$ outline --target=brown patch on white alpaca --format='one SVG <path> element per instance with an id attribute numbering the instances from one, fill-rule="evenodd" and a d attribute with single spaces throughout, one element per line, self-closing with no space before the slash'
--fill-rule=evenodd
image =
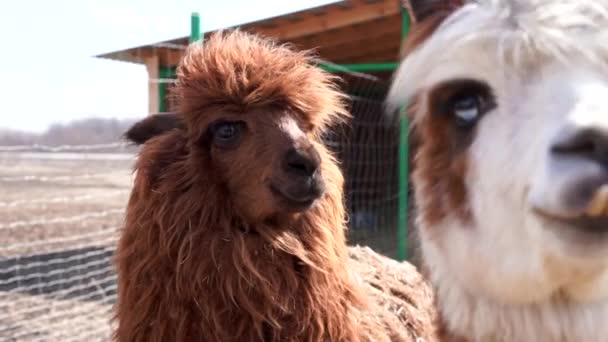
<path id="1" fill-rule="evenodd" d="M 420 133 L 419 145 L 415 153 L 412 174 L 413 181 L 420 184 L 416 191 L 417 205 L 425 222 L 429 225 L 434 225 L 443 220 L 448 212 L 453 211 L 459 214 L 463 220 L 471 219 L 466 199 L 466 187 L 464 181 L 467 165 L 466 148 L 471 141 L 470 137 L 463 136 L 451 127 L 449 120 L 444 116 L 433 114 L 438 108 L 432 108 L 432 100 L 428 97 L 423 97 L 419 94 L 408 106 L 407 113 L 414 118 L 414 122 L 418 121 L 413 128 Z M 452 12 L 452 5 L 444 2 L 436 2 L 431 5 L 427 3 L 411 3 L 419 10 L 416 14 L 417 23 L 413 26 L 403 45 L 402 52 L 402 57 L 406 57 L 431 36 L 441 24 Z"/>
<path id="2" fill-rule="evenodd" d="M 448 215 L 455 215 L 466 223 L 472 220 L 465 181 L 469 162 L 467 150 L 474 139 L 476 128 L 459 128 L 446 108 L 453 97 L 472 87 L 484 93 L 483 84 L 472 84 L 471 80 L 454 80 L 425 90 L 416 96 L 408 107 L 408 115 L 413 117 L 414 127 L 422 138 L 416 151 L 412 178 L 420 185 L 416 188 L 417 208 L 427 226 L 433 226 L 444 220 Z M 444 20 L 448 17 L 458 4 L 449 3 L 437 9 L 434 14 L 423 16 L 422 20 L 415 25 L 404 44 L 404 56 L 412 53 L 431 36 Z M 489 103 L 488 109 L 495 104 Z M 491 91 L 487 91 L 489 97 Z"/>
<path id="3" fill-rule="evenodd" d="M 465 223 L 472 220 L 468 199 L 466 181 L 467 169 L 469 162 L 468 149 L 473 141 L 477 130 L 477 122 L 482 119 L 482 115 L 494 107 L 493 96 L 485 84 L 470 80 L 451 80 L 435 86 L 424 94 L 424 106 L 418 108 L 417 123 L 420 127 L 420 132 L 424 138 L 416 156 L 417 161 L 414 175 L 415 179 L 420 182 L 421 209 L 423 218 L 428 225 L 438 224 L 449 215 L 458 217 Z M 463 123 L 454 110 L 454 103 L 462 96 L 469 96 L 473 94 L 480 96 L 478 108 L 480 117 L 475 120 L 473 124 Z"/>
<path id="4" fill-rule="evenodd" d="M 418 208 L 426 224 L 432 226 L 442 221 L 449 215 L 457 214 L 464 221 L 470 220 L 470 213 L 467 198 L 465 179 L 468 161 L 467 149 L 472 140 L 471 132 L 462 132 L 455 128 L 450 118 L 439 113 L 430 104 L 426 106 L 424 117 L 419 122 L 420 135 L 425 137 L 421 142 L 416 154 L 416 166 L 413 172 L 414 181 L 418 183 L 417 198 L 419 203 Z"/>

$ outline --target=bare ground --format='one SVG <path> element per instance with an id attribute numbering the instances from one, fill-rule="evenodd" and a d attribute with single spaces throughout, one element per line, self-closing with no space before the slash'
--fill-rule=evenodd
<path id="1" fill-rule="evenodd" d="M 4 153 L 0 157 L 0 341 L 108 341 L 111 328 L 110 321 L 112 304 L 115 299 L 115 275 L 112 268 L 111 259 L 118 228 L 122 221 L 132 176 L 131 170 L 133 158 L 126 154 L 103 159 L 98 155 L 77 154 L 42 156 Z"/>
<path id="2" fill-rule="evenodd" d="M 66 154 L 22 154 L 0 153 L 0 341 L 106 341 L 110 339 L 112 305 L 116 298 L 116 277 L 111 263 L 111 259 L 127 200 L 132 178 L 132 155 Z M 399 264 L 365 249 L 353 248 L 353 265 L 378 303 L 395 314 L 396 324 L 406 326 L 413 339 L 428 336 L 433 312 L 428 309 L 433 297 L 414 268 L 406 264 Z M 383 233 L 367 238 L 367 243 L 378 244 L 373 239 L 387 239 Z"/>

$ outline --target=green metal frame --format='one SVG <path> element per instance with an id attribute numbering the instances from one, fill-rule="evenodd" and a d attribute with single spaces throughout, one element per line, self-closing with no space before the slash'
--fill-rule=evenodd
<path id="1" fill-rule="evenodd" d="M 159 109 L 158 107 L 159 112 L 165 112 L 166 110 L 166 103 L 165 99 L 166 95 L 166 84 L 163 83 L 159 83 L 158 87 L 159 97 Z M 174 68 L 163 67 L 159 67 L 159 78 L 162 79 L 166 79 L 171 78 L 174 73 L 175 73 Z"/>
<path id="2" fill-rule="evenodd" d="M 373 63 L 351 64 L 329 64 L 321 63 L 319 66 L 323 69 L 330 72 L 338 72 L 349 71 L 362 72 L 369 71 L 367 72 L 380 71 L 394 71 L 397 67 L 399 63 L 393 62 L 386 62 L 382 63 Z"/>
<path id="3" fill-rule="evenodd" d="M 198 41 L 203 42 L 203 35 L 201 29 L 201 24 L 200 15 L 196 12 L 191 13 L 191 22 L 190 43 Z M 159 83 L 159 105 L 158 112 L 165 112 L 167 108 L 166 100 L 165 99 L 167 91 L 167 85 L 164 83 Z M 176 67 L 165 67 L 161 66 L 159 69 L 159 79 L 172 79 L 176 78 Z"/>
<path id="4" fill-rule="evenodd" d="M 399 190 L 397 232 L 397 259 L 402 261 L 407 259 L 408 212 L 409 193 L 408 189 L 409 183 L 409 146 L 408 141 L 409 123 L 405 115 L 400 115 L 400 131 L 399 152 Z M 340 65 L 328 64 L 320 64 L 321 69 L 331 72 L 343 72 L 348 71 L 367 72 L 390 71 L 396 70 L 398 66 L 398 62 L 387 62 L 383 63 L 345 64 Z M 401 34 L 402 40 L 406 38 L 410 30 L 411 20 L 410 15 L 406 8 L 402 8 L 401 12 L 402 20 Z M 406 106 L 405 104 L 401 110 L 400 114 L 405 110 Z"/>
<path id="5" fill-rule="evenodd" d="M 398 216 L 398 254 L 397 258 L 402 261 L 407 259 L 407 241 L 408 219 L 408 199 L 409 171 L 409 148 L 408 139 L 409 123 L 405 115 L 400 115 L 400 133 L 399 156 L 399 193 Z M 402 18 L 402 39 L 405 39 L 409 33 L 411 20 L 408 11 L 403 7 L 401 12 Z M 404 105 L 401 110 L 404 111 L 407 105 Z"/>

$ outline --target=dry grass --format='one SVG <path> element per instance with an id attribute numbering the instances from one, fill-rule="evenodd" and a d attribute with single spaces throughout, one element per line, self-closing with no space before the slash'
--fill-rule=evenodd
<path id="1" fill-rule="evenodd" d="M 412 264 L 399 262 L 381 255 L 366 247 L 355 246 L 350 248 L 350 268 L 361 280 L 374 303 L 383 309 L 377 312 L 389 312 L 397 317 L 397 326 L 402 327 L 403 331 L 408 333 L 409 341 L 435 341 L 435 320 L 437 315 L 434 304 L 434 294 L 430 285 Z"/>

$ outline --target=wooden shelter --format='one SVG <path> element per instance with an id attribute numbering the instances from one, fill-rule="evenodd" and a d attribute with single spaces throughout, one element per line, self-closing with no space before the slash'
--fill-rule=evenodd
<path id="1" fill-rule="evenodd" d="M 280 16 L 239 25 L 240 29 L 272 37 L 283 42 L 289 42 L 302 49 L 316 49 L 321 59 L 340 65 L 348 70 L 375 73 L 382 78 L 388 78 L 396 66 L 402 37 L 404 33 L 404 20 L 410 21 L 402 1 L 398 0 L 345 0 Z M 174 71 L 182 56 L 185 48 L 193 35 L 102 54 L 97 57 L 146 65 L 149 75 L 149 113 L 162 112 L 170 109 L 165 100 L 165 85 L 174 75 Z M 341 69 L 327 63 L 326 68 Z M 213 32 L 205 32 L 202 39 Z"/>

